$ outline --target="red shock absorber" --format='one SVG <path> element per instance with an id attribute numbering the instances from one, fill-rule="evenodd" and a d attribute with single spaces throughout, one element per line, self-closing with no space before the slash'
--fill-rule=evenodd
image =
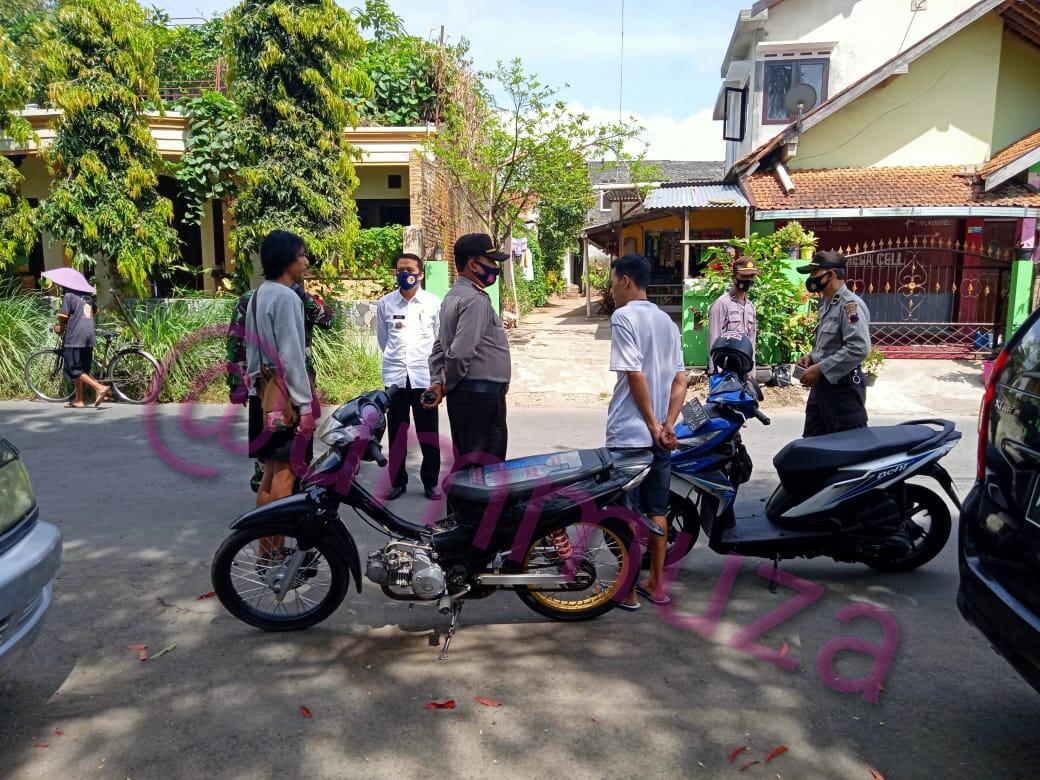
<path id="1" fill-rule="evenodd" d="M 555 547 L 558 555 L 561 560 L 569 560 L 573 555 L 573 551 L 568 537 L 564 529 L 558 529 L 548 534 Z"/>

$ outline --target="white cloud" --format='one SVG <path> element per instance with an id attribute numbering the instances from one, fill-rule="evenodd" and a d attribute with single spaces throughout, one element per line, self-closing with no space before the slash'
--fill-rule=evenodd
<path id="1" fill-rule="evenodd" d="M 723 160 L 725 156 L 725 145 L 722 139 L 722 123 L 712 120 L 712 109 L 706 108 L 679 119 L 663 114 L 642 115 L 625 113 L 625 122 L 630 119 L 644 128 L 642 140 L 648 145 L 646 159 L 685 160 L 696 160 L 700 161 Z M 576 112 L 585 112 L 593 123 L 609 123 L 617 121 L 617 111 L 597 106 L 589 108 L 572 103 L 570 107 Z M 637 143 L 626 149 L 633 154 L 641 150 Z"/>

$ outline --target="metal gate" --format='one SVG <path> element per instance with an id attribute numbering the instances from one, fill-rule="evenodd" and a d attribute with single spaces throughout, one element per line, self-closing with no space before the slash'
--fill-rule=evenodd
<path id="1" fill-rule="evenodd" d="M 1013 251 L 935 240 L 915 241 L 890 239 L 886 242 L 844 248 L 847 261 L 846 283 L 852 291 L 862 297 L 870 312 L 872 343 L 891 357 L 961 358 L 991 351 L 1002 344 L 1006 320 Z"/>

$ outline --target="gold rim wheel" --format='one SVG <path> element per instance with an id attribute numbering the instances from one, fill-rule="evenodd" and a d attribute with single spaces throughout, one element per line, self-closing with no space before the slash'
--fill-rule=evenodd
<path id="1" fill-rule="evenodd" d="M 567 526 L 563 529 L 567 534 L 577 566 L 561 559 L 551 538 L 547 536 L 533 541 L 527 552 L 524 562 L 524 572 L 547 570 L 563 572 L 587 570 L 591 567 L 594 572 L 593 582 L 587 588 L 579 590 L 543 591 L 527 585 L 529 593 L 538 602 L 551 609 L 563 612 L 581 612 L 600 607 L 613 598 L 627 575 L 630 562 L 629 550 L 617 533 L 609 528 L 588 523 L 579 522 Z"/>

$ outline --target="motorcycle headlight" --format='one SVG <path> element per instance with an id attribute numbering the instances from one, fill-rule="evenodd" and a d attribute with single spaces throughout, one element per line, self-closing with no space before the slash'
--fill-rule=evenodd
<path id="1" fill-rule="evenodd" d="M 355 426 L 345 426 L 334 418 L 331 417 L 324 421 L 319 429 L 319 440 L 329 447 L 343 448 L 350 445 L 360 437 L 360 430 Z"/>

